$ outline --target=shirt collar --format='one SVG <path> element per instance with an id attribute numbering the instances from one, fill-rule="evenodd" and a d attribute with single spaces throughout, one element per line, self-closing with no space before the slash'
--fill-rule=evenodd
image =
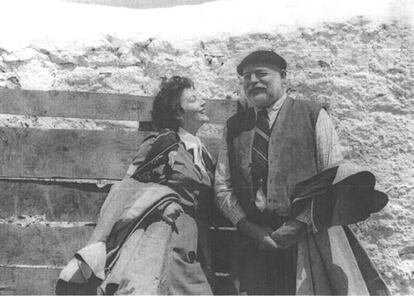
<path id="1" fill-rule="evenodd" d="M 287 93 L 285 92 L 283 96 L 279 99 L 276 101 L 271 105 L 266 108 L 268 114 L 271 114 L 269 113 L 274 112 L 280 109 L 287 97 Z M 259 108 L 255 107 L 254 108 L 256 115 L 259 110 Z"/>
<path id="2" fill-rule="evenodd" d="M 181 127 L 179 127 L 177 132 L 181 140 L 185 145 L 187 149 L 196 148 L 194 147 L 201 146 L 201 142 L 199 138 L 198 137 L 193 135 Z"/>
<path id="3" fill-rule="evenodd" d="M 179 126 L 177 133 L 180 138 L 180 139 L 184 144 L 186 150 L 192 150 L 193 152 L 194 162 L 206 175 L 206 168 L 205 163 L 203 159 L 203 150 L 207 153 L 210 158 L 212 158 L 211 157 L 207 150 L 202 148 L 204 147 L 200 139 L 196 136 L 195 136 L 184 129 L 180 127 Z"/>
<path id="4" fill-rule="evenodd" d="M 271 105 L 272 106 L 267 107 L 268 114 L 269 113 L 273 111 L 276 111 L 280 109 L 286 99 L 287 95 L 286 92 L 282 97 Z"/>

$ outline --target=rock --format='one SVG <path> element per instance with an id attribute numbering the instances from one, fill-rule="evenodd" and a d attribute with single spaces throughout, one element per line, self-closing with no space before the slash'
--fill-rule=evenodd
<path id="1" fill-rule="evenodd" d="M 98 71 L 95 70 L 90 68 L 84 67 L 78 67 L 71 71 L 69 72 L 67 77 L 65 77 L 65 81 L 71 86 L 76 85 L 83 85 L 87 84 L 88 85 L 93 84 L 99 80 L 102 79 Z"/>
<path id="2" fill-rule="evenodd" d="M 3 61 L 1 57 L 0 58 L 0 73 L 3 73 L 8 71 L 8 67 Z"/>
<path id="3" fill-rule="evenodd" d="M 329 68 L 330 66 L 330 64 L 322 60 L 318 60 L 317 62 L 320 67 L 323 68 Z"/>
<path id="4" fill-rule="evenodd" d="M 93 67 L 113 67 L 118 66 L 119 62 L 119 60 L 117 56 L 111 52 L 107 51 L 100 50 L 98 51 L 92 51 L 92 53 L 88 54 L 86 58 L 86 61 L 87 59 L 89 65 Z"/>
<path id="5" fill-rule="evenodd" d="M 21 88 L 20 81 L 19 83 L 19 79 L 16 74 L 10 73 L 0 73 L 0 88 L 7 88 L 12 89 L 17 88 Z"/>
<path id="6" fill-rule="evenodd" d="M 64 65 L 71 64 L 75 65 L 79 64 L 78 62 L 78 58 L 67 52 L 63 52 L 59 51 L 60 52 L 51 52 L 49 53 L 49 57 L 51 61 L 57 64 Z"/>
<path id="7" fill-rule="evenodd" d="M 54 74 L 53 76 L 54 68 L 54 64 L 47 63 L 36 60 L 32 60 L 26 64 L 19 66 L 16 72 L 19 73 L 19 81 L 22 88 L 26 89 L 47 90 L 51 89 L 54 82 Z"/>
<path id="8" fill-rule="evenodd" d="M 373 111 L 377 111 L 388 112 L 396 114 L 403 114 L 408 112 L 401 103 L 401 102 L 396 99 L 393 95 L 389 94 L 385 95 L 378 95 L 374 98 L 372 100 L 369 104 L 371 107 Z"/>
<path id="9" fill-rule="evenodd" d="M 161 52 L 176 55 L 179 51 L 179 50 L 173 47 L 170 42 L 156 38 L 151 38 L 147 40 L 149 41 L 148 42 L 143 44 L 143 48 L 144 48 L 154 53 L 155 52 Z"/>
<path id="10" fill-rule="evenodd" d="M 31 48 L 25 48 L 19 51 L 9 54 L 7 54 L 3 56 L 3 60 L 6 64 L 7 63 L 24 62 L 29 60 L 33 58 L 39 54 L 37 51 Z"/>
<path id="11" fill-rule="evenodd" d="M 180 56 L 175 59 L 175 63 L 182 67 L 187 68 L 191 67 L 195 61 L 194 62 L 194 57 L 182 56 Z"/>
<path id="12" fill-rule="evenodd" d="M 133 55 L 131 51 L 123 54 L 122 53 L 119 59 L 119 65 L 122 67 L 136 66 L 140 64 L 141 62 L 141 60 L 134 55 Z"/>
<path id="13" fill-rule="evenodd" d="M 115 69 L 102 81 L 106 86 L 118 92 L 141 95 L 146 95 L 153 94 L 158 84 L 150 78 L 145 76 L 142 68 L 134 66 L 120 69 Z"/>

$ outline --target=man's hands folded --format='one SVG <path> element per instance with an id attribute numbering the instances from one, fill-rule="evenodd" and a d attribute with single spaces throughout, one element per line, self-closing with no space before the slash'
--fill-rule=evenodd
<path id="1" fill-rule="evenodd" d="M 304 223 L 293 219 L 289 220 L 271 234 L 272 238 L 279 247 L 283 248 L 287 248 L 299 242 L 305 234 L 308 226 Z"/>
<path id="2" fill-rule="evenodd" d="M 265 250 L 269 250 L 284 249 L 289 247 L 297 243 L 303 237 L 306 232 L 307 226 L 306 224 L 296 220 L 292 219 L 288 221 L 280 227 L 274 231 L 269 228 L 263 227 L 251 222 L 247 218 L 243 218 L 237 223 L 237 227 L 241 232 L 245 234 L 258 244 L 259 249 Z"/>

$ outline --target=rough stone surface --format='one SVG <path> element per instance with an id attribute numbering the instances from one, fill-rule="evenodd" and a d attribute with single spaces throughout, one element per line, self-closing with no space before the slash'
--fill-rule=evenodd
<path id="1" fill-rule="evenodd" d="M 396 23 L 374 24 L 360 17 L 346 22 L 325 24 L 314 28 L 301 28 L 289 33 L 258 34 L 235 36 L 201 41 L 186 49 L 178 48 L 162 40 L 150 39 L 143 41 L 124 40 L 109 36 L 104 41 L 84 47 L 83 51 L 72 51 L 63 48 L 55 49 L 50 45 L 43 48 L 40 44 L 17 53 L 0 49 L 0 87 L 10 88 L 52 89 L 152 95 L 156 92 L 161 76 L 184 75 L 193 78 L 201 96 L 219 99 L 244 97 L 239 90 L 240 82 L 235 73 L 235 67 L 242 53 L 254 47 L 261 46 L 272 47 L 287 59 L 289 84 L 295 96 L 329 104 L 329 111 L 338 128 L 340 139 L 347 159 L 371 169 L 377 177 L 377 187 L 390 195 L 390 203 L 384 210 L 353 228 L 394 293 L 398 295 L 414 294 L 414 204 L 412 200 L 414 193 L 414 99 L 414 28 Z"/>

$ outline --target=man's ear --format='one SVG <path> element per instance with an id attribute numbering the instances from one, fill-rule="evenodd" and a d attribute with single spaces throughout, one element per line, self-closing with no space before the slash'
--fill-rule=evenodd
<path id="1" fill-rule="evenodd" d="M 286 71 L 287 70 L 281 70 L 280 73 L 282 79 L 285 79 L 287 74 Z"/>

